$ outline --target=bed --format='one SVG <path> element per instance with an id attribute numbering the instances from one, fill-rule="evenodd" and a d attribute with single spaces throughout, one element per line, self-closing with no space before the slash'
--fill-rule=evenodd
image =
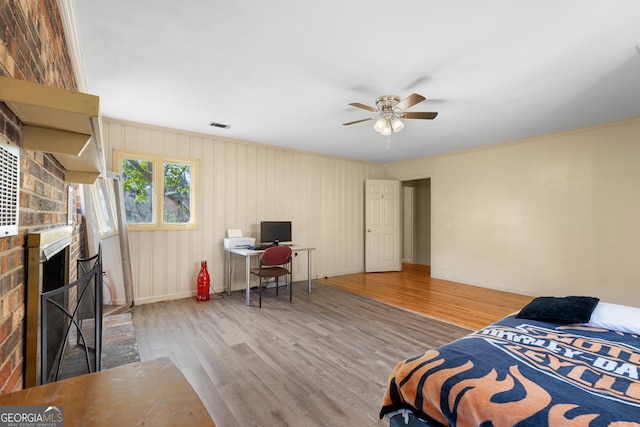
<path id="1" fill-rule="evenodd" d="M 380 417 L 387 417 L 391 427 L 458 426 L 640 426 L 640 309 L 602 302 L 590 297 L 543 297 L 535 299 L 519 312 L 448 344 L 402 361 L 392 371 L 383 399 Z"/>

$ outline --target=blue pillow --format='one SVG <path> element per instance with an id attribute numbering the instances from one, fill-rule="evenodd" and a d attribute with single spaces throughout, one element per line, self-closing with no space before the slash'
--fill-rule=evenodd
<path id="1" fill-rule="evenodd" d="M 569 296 L 565 297 L 537 297 L 524 307 L 521 310 L 516 316 L 518 318 L 545 321 L 559 323 L 585 323 L 589 321 L 592 313 L 599 301 L 599 298 L 584 296 Z"/>

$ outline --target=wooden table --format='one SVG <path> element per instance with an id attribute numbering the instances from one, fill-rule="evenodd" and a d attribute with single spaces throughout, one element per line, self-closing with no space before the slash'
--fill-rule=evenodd
<path id="1" fill-rule="evenodd" d="M 64 426 L 70 426 L 185 426 L 216 426 L 195 391 L 177 367 L 166 356 L 158 359 L 136 363 L 43 385 L 0 396 L 0 406 L 62 406 L 64 410 Z"/>

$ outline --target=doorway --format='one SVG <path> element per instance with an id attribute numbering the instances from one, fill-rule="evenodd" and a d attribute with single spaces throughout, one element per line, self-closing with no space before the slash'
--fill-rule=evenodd
<path id="1" fill-rule="evenodd" d="M 431 178 L 420 179 L 402 182 L 403 203 L 402 234 L 403 239 L 402 254 L 402 262 L 405 263 L 431 266 Z"/>

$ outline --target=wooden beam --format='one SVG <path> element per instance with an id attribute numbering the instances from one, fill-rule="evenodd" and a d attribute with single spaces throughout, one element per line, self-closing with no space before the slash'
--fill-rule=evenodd
<path id="1" fill-rule="evenodd" d="M 44 85 L 8 77 L 0 77 L 0 99 L 8 104 L 14 104 L 18 106 L 31 107 L 49 110 L 56 110 L 68 113 L 77 114 L 84 116 L 93 116 L 97 117 L 99 113 L 99 97 L 92 95 Z M 24 120 L 21 116 L 21 120 L 28 121 Z"/>
<path id="2" fill-rule="evenodd" d="M 23 146 L 25 149 L 45 152 L 80 156 L 90 141 L 91 135 L 86 134 L 46 128 L 35 126 L 25 125 L 23 128 Z"/>
<path id="3" fill-rule="evenodd" d="M 92 183 L 95 179 L 96 173 L 104 172 L 105 168 L 100 127 L 99 106 L 99 97 L 79 92 L 39 84 L 9 77 L 0 76 L 0 102 L 4 102 L 23 123 L 23 148 L 30 150 L 51 153 L 63 166 L 67 171 L 67 182 L 75 182 Z M 76 178 L 83 181 L 69 181 Z"/>
<path id="4" fill-rule="evenodd" d="M 70 183 L 93 184 L 100 175 L 100 173 L 98 172 L 76 171 L 72 170 L 66 170 L 66 177 L 65 181 Z"/>

